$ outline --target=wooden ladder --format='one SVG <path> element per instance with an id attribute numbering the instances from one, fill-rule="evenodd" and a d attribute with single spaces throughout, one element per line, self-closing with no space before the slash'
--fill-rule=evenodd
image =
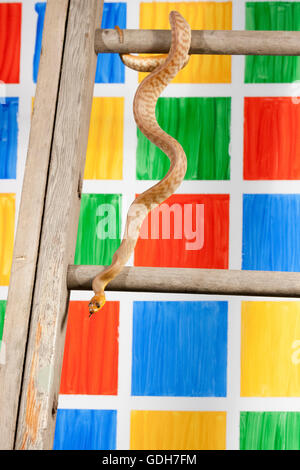
<path id="1" fill-rule="evenodd" d="M 68 264 L 73 264 L 81 197 L 81 193 L 97 59 L 94 46 L 95 30 L 101 24 L 103 0 L 48 0 L 45 17 L 40 63 L 25 172 L 15 242 L 2 345 L 5 349 L 5 362 L 0 369 L 0 449 L 52 449 L 58 400 L 69 296 L 66 280 Z"/>
<path id="2" fill-rule="evenodd" d="M 97 58 L 96 52 L 168 52 L 170 45 L 170 31 L 150 31 L 126 30 L 122 45 L 115 30 L 98 30 L 102 19 L 103 0 L 47 0 L 40 64 L 18 222 L 16 234 L 1 353 L 3 362 L 0 366 L 0 449 L 52 449 L 57 409 L 70 289 L 91 289 L 92 277 L 100 271 L 99 267 L 73 266 L 81 197 L 82 186 Z M 296 273 L 268 273 L 243 271 L 153 268 L 125 268 L 124 272 L 109 285 L 109 289 L 138 291 L 211 293 L 224 294 L 300 296 L 300 275 Z M 300 55 L 300 32 L 193 31 L 191 50 L 192 53 Z"/>

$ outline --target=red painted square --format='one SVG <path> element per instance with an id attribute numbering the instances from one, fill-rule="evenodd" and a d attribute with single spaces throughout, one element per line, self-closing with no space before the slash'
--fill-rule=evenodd
<path id="1" fill-rule="evenodd" d="M 69 305 L 68 321 L 65 345 L 60 390 L 61 394 L 116 395 L 118 386 L 118 337 L 119 315 L 119 302 L 107 302 L 101 311 L 89 318 L 88 306 L 88 302 L 84 301 L 71 301 Z"/>
<path id="2" fill-rule="evenodd" d="M 136 246 L 134 260 L 135 266 L 209 268 L 228 269 L 229 235 L 229 195 L 220 194 L 216 195 L 175 195 L 171 196 L 167 201 L 151 212 L 142 227 L 140 237 Z M 174 210 L 161 212 L 164 205 Z M 170 237 L 167 232 L 170 226 Z M 170 223 L 168 228 L 168 219 Z"/>
<path id="3" fill-rule="evenodd" d="M 244 119 L 244 179 L 249 180 L 285 180 L 300 179 L 300 98 L 292 97 L 267 97 L 253 98 L 245 98 Z"/>
<path id="4" fill-rule="evenodd" d="M 1 3 L 0 6 L 0 80 L 6 83 L 19 83 L 20 75 L 20 56 L 21 34 L 22 8 L 22 3 Z"/>

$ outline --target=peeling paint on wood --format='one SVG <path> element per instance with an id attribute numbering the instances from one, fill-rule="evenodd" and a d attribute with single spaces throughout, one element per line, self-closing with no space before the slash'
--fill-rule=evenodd
<path id="1" fill-rule="evenodd" d="M 38 403 L 37 396 L 37 391 L 34 377 L 35 377 L 37 367 L 39 358 L 39 348 L 41 340 L 42 332 L 42 327 L 40 323 L 38 323 L 37 327 L 35 343 L 35 349 L 31 366 L 30 373 L 30 377 L 28 386 L 27 391 L 27 397 L 26 412 L 25 417 L 26 427 L 21 446 L 21 450 L 24 450 L 27 446 L 27 441 L 30 440 L 32 444 L 36 441 L 38 428 L 40 411 L 41 407 L 41 403 Z"/>

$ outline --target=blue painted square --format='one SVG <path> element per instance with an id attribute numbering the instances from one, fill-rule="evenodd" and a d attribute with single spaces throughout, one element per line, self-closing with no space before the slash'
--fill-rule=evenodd
<path id="1" fill-rule="evenodd" d="M 35 10 L 38 16 L 37 21 L 36 37 L 34 54 L 33 65 L 33 80 L 35 84 L 37 82 L 37 80 L 40 58 L 42 43 L 42 37 L 44 22 L 46 7 L 46 2 L 40 2 L 35 4 Z"/>
<path id="2" fill-rule="evenodd" d="M 109 54 L 99 54 L 98 56 L 95 80 L 96 83 L 125 83 L 125 68 L 118 54 Z M 126 29 L 126 3 L 121 2 L 119 3 L 104 3 L 101 28 L 106 29 L 113 29 L 117 25 L 122 29 Z M 35 49 L 33 63 L 33 80 L 36 84 L 37 80 L 42 42 L 42 37 L 46 7 L 46 2 L 40 2 L 35 4 L 35 10 L 38 16 L 37 23 Z"/>
<path id="3" fill-rule="evenodd" d="M 18 114 L 19 98 L 5 98 L 0 100 L 0 179 L 16 179 L 17 155 L 18 133 L 18 125 L 17 118 Z"/>
<path id="4" fill-rule="evenodd" d="M 134 302 L 133 317 L 132 395 L 143 396 L 189 396 L 193 397 L 206 396 L 226 396 L 227 352 L 227 302 L 176 301 L 142 302 Z"/>
<path id="5" fill-rule="evenodd" d="M 116 447 L 116 420 L 117 412 L 114 410 L 97 410 L 75 409 L 58 409 L 53 449 L 56 450 L 114 450 Z"/>
<path id="6" fill-rule="evenodd" d="M 98 57 L 95 82 L 98 83 L 125 83 L 125 68 L 118 54 L 108 53 L 106 54 L 99 54 Z M 117 25 L 122 29 L 126 29 L 126 3 L 119 2 L 121 3 L 104 3 L 102 20 L 101 29 L 113 29 Z"/>
<path id="7" fill-rule="evenodd" d="M 251 270 L 292 271 L 300 272 L 300 195 L 288 194 L 245 194 L 243 198 L 243 240 L 242 269 Z"/>

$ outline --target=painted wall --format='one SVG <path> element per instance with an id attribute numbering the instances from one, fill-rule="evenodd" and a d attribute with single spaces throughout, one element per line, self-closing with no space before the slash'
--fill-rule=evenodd
<path id="1" fill-rule="evenodd" d="M 54 449 L 300 449 L 300 303 L 295 300 L 256 299 L 187 295 L 107 293 L 108 301 L 102 312 L 88 319 L 87 305 L 91 292 L 71 292 Z M 130 265 L 300 271 L 300 103 L 299 99 L 300 59 L 291 57 L 249 57 L 193 56 L 189 63 L 162 95 L 157 105 L 157 118 L 162 127 L 181 142 L 187 154 L 188 169 L 183 183 L 160 212 L 171 210 L 170 234 L 165 232 L 157 209 L 145 224 Z M 141 135 L 134 123 L 132 108 L 134 93 L 142 76 L 125 68 L 116 54 L 99 56 L 96 76 L 75 260 L 75 264 L 109 264 L 120 242 L 128 208 L 135 197 L 168 171 L 168 159 Z M 14 235 L 29 136 L 32 99 L 35 93 L 46 4 L 30 0 L 15 2 L 0 0 L 0 78 L 1 82 L 0 118 L 0 338 L 2 334 Z M 168 12 L 173 9 L 180 11 L 194 29 L 257 29 L 300 30 L 300 1 L 188 1 L 174 2 L 130 0 L 126 2 L 107 1 L 104 6 L 103 27 L 113 28 L 117 23 L 121 28 L 168 28 Z M 106 224 L 108 212 L 114 223 Z"/>

